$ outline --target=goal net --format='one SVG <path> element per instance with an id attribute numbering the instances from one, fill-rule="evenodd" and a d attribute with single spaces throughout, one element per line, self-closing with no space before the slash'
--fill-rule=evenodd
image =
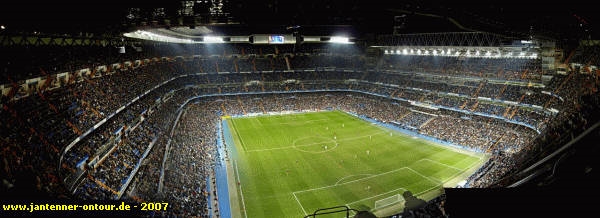
<path id="1" fill-rule="evenodd" d="M 375 201 L 374 209 L 378 209 L 393 205 L 402 201 L 403 201 L 403 198 L 401 194 L 397 194 L 386 198 Z"/>

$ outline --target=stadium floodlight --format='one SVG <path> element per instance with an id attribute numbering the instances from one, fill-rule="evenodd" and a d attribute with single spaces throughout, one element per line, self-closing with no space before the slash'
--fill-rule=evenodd
<path id="1" fill-rule="evenodd" d="M 156 41 L 174 43 L 187 43 L 185 44 L 197 43 L 193 40 L 189 39 L 184 39 L 167 36 L 162 35 L 146 31 L 138 30 L 134 32 L 125 33 L 123 34 L 125 37 L 136 38 L 145 40 Z"/>
<path id="2" fill-rule="evenodd" d="M 224 41 L 222 37 L 212 36 L 204 36 L 203 38 L 203 42 L 206 43 L 223 43 Z"/>
<path id="3" fill-rule="evenodd" d="M 452 47 L 450 48 L 446 46 L 442 47 L 438 46 L 400 46 L 396 47 L 387 47 L 382 51 L 386 54 L 395 55 L 406 55 L 429 56 L 457 57 L 462 56 L 469 58 L 491 58 L 495 59 L 500 58 L 505 58 L 534 59 L 539 57 L 538 53 L 530 51 L 522 51 L 520 54 L 512 48 L 506 49 L 495 47 Z"/>
<path id="4" fill-rule="evenodd" d="M 331 37 L 329 41 L 329 42 L 333 43 L 344 44 L 351 44 L 352 42 L 351 43 L 348 37 L 344 37 L 334 36 L 336 37 Z"/>

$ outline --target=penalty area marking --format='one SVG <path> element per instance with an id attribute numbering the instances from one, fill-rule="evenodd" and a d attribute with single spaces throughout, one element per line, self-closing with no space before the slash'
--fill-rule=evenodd
<path id="1" fill-rule="evenodd" d="M 446 167 L 455 169 L 460 171 L 464 171 L 464 169 L 460 169 L 446 164 L 436 161 L 426 158 L 424 158 L 416 162 L 423 161 L 428 161 L 442 165 L 446 166 Z"/>
<path id="2" fill-rule="evenodd" d="M 391 192 L 394 192 L 400 189 L 407 191 L 407 190 L 401 187 L 384 193 L 373 196 L 366 198 L 361 199 L 356 201 L 345 204 L 347 207 L 351 208 L 350 205 L 369 199 L 380 196 L 381 195 L 387 194 Z M 413 194 L 413 196 L 418 196 L 422 194 L 430 191 L 438 187 L 439 186 L 434 186 L 430 188 L 425 190 L 418 193 Z M 401 202 L 406 200 L 403 199 Z"/>
<path id="3" fill-rule="evenodd" d="M 403 167 L 398 169 L 378 174 L 369 174 L 372 176 L 369 176 L 362 178 L 342 183 L 337 184 L 340 180 L 333 185 L 326 186 L 315 188 L 304 190 L 292 192 L 293 195 L 296 201 L 302 209 L 305 215 L 309 215 L 308 214 L 296 195 L 296 193 L 300 193 L 305 192 L 317 190 L 324 189 L 354 182 L 356 182 L 367 179 L 375 177 L 381 175 L 383 175 L 402 170 L 403 169 L 409 167 Z M 370 198 L 375 197 L 374 195 Z M 406 190 L 407 189 L 401 188 L 402 189 Z M 363 174 L 358 174 L 361 175 Z M 348 205 L 347 203 L 346 206 Z"/>
<path id="4" fill-rule="evenodd" d="M 397 188 L 386 192 L 371 196 L 366 198 L 360 199 L 359 200 L 348 203 L 346 203 L 346 206 L 352 205 L 352 204 L 363 201 L 369 199 L 377 197 L 383 195 L 393 192 L 395 192 L 401 189 L 405 191 L 408 191 L 405 188 L 401 187 L 399 188 Z"/>
<path id="5" fill-rule="evenodd" d="M 365 176 L 363 175 L 370 176 L 374 174 L 350 174 L 352 175 L 348 175 L 341 178 L 334 184 L 337 185 L 342 181 L 347 178 L 349 178 L 355 176 Z M 349 180 L 352 181 L 354 180 Z"/>
<path id="6" fill-rule="evenodd" d="M 324 189 L 346 184 L 351 183 L 357 182 L 368 179 L 402 170 L 406 168 L 419 176 L 424 178 L 430 181 L 435 185 L 430 188 L 423 191 L 415 194 L 415 195 L 419 195 L 425 193 L 434 189 L 440 186 L 444 187 L 443 186 L 443 182 L 436 179 L 435 180 L 429 177 L 424 175 L 409 167 L 404 167 L 393 170 L 377 174 L 370 174 L 370 176 L 365 177 L 358 179 L 340 183 L 344 179 L 356 175 L 367 175 L 365 174 L 358 174 L 350 175 L 343 177 L 337 181 L 334 185 L 325 186 L 309 189 L 292 192 L 293 195 L 296 201 L 302 209 L 306 216 L 307 215 L 306 211 L 301 202 L 298 198 L 296 194 L 299 193 L 307 192 Z M 379 194 L 344 204 L 347 206 L 351 205 L 355 203 L 370 199 L 396 191 L 402 189 L 406 191 L 406 189 L 402 187 Z"/>
<path id="7" fill-rule="evenodd" d="M 481 162 L 481 158 L 479 158 L 479 161 L 474 162 L 470 164 L 467 168 L 463 169 L 458 168 L 448 165 L 442 163 L 437 161 L 432 160 L 427 158 L 423 158 L 423 159 L 415 162 L 417 162 L 425 160 L 442 165 L 447 166 L 445 167 L 452 168 L 458 170 L 458 172 L 450 176 L 445 181 L 441 181 L 444 183 L 453 179 L 458 175 L 465 172 L 470 169 L 475 165 Z"/>
<path id="8" fill-rule="evenodd" d="M 308 215 L 308 214 L 303 206 L 300 202 L 295 194 L 295 192 L 292 192 L 293 195 L 295 199 L 301 208 L 304 214 L 304 215 Z"/>
<path id="9" fill-rule="evenodd" d="M 375 177 L 391 173 L 402 170 L 403 169 L 409 167 L 404 167 L 393 170 L 385 172 L 378 174 L 371 174 L 371 176 L 369 176 L 362 178 L 341 183 L 332 185 L 319 187 L 315 188 L 297 191 L 293 192 L 294 193 L 299 193 L 317 190 L 324 189 L 337 186 L 360 181 Z"/>

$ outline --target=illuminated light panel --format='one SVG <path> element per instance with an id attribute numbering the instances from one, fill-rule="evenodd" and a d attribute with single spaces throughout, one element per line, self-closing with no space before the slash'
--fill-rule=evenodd
<path id="1" fill-rule="evenodd" d="M 195 41 L 190 39 L 184 39 L 167 36 L 162 35 L 140 30 L 137 31 L 123 34 L 125 37 L 136 38 L 146 40 L 165 42 L 174 43 L 184 43 L 188 44 L 197 43 L 199 43 Z"/>
<path id="2" fill-rule="evenodd" d="M 208 43 L 223 43 L 224 41 L 222 37 L 212 36 L 207 36 L 203 37 L 203 42 Z"/>
<path id="3" fill-rule="evenodd" d="M 329 42 L 333 43 L 346 44 L 351 44 L 351 41 L 350 43 L 349 38 L 345 37 L 331 37 L 329 41 Z"/>
<path id="4" fill-rule="evenodd" d="M 492 48 L 487 48 L 483 47 L 479 48 L 460 47 L 456 48 L 430 47 L 409 47 L 387 47 L 385 50 L 385 54 L 390 55 L 406 55 L 429 56 L 438 56 L 455 57 L 462 56 L 470 58 L 490 58 L 494 59 L 505 58 L 531 59 L 535 59 L 539 58 L 539 54 L 534 52 L 530 52 L 508 51 L 501 49 L 490 47 Z"/>

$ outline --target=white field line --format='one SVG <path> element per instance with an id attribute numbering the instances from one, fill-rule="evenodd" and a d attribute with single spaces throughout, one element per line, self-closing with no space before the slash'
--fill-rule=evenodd
<path id="1" fill-rule="evenodd" d="M 409 167 L 405 167 L 417 174 L 437 184 L 443 184 L 443 182 L 439 180 L 435 179 L 433 179 L 418 172 L 414 170 Z"/>
<path id="2" fill-rule="evenodd" d="M 243 194 L 241 183 L 239 183 L 240 197 L 241 195 L 242 201 L 242 205 L 244 213 L 244 216 L 247 218 L 247 211 L 245 205 L 245 200 Z M 234 161 L 235 171 L 236 171 L 237 179 L 238 183 L 240 181 L 239 172 L 237 165 L 237 162 Z"/>
<path id="3" fill-rule="evenodd" d="M 348 175 L 343 177 L 338 180 L 335 184 L 336 185 L 341 181 L 342 181 L 347 178 L 354 176 L 369 175 L 374 175 L 372 174 L 350 174 L 352 175 Z"/>
<path id="4" fill-rule="evenodd" d="M 380 194 L 378 195 L 366 198 L 361 199 L 356 201 L 345 204 L 346 207 L 353 208 L 348 205 L 351 205 L 355 203 L 363 201 L 377 196 L 382 195 L 382 194 Z M 418 193 L 412 194 L 415 196 L 417 196 L 423 193 L 429 192 L 430 191 L 438 187 L 439 186 L 434 186 L 430 188 Z M 391 191 L 387 191 L 389 192 L 383 193 L 384 195 L 385 194 L 396 191 L 400 189 L 402 189 L 407 190 L 403 188 L 398 188 Z"/>
<path id="5" fill-rule="evenodd" d="M 445 146 L 447 145 L 440 144 L 434 141 L 428 140 L 428 139 L 417 136 L 416 138 L 424 141 L 428 144 L 448 149 L 450 149 L 456 152 L 464 154 L 469 156 L 479 158 L 481 161 L 482 157 L 477 155 L 472 154 L 476 152 L 473 152 L 469 151 L 450 146 Z M 400 131 L 397 131 L 393 129 L 390 129 L 384 126 L 382 126 L 377 123 L 372 123 L 370 124 L 375 125 L 384 131 L 389 132 L 399 133 L 400 135 L 408 137 L 415 139 L 415 136 L 404 133 Z"/>
<path id="6" fill-rule="evenodd" d="M 442 185 L 446 182 L 452 180 L 456 176 L 462 173 L 471 168 L 471 166 L 475 164 L 476 162 L 466 169 L 461 170 L 461 169 L 449 166 L 439 162 L 435 161 L 425 158 L 418 161 L 424 160 L 428 160 L 432 162 L 441 164 L 442 165 L 448 166 L 450 168 L 452 168 L 458 170 L 458 172 L 453 174 L 450 176 L 449 176 L 447 180 L 443 181 L 441 181 Z"/>
<path id="7" fill-rule="evenodd" d="M 331 120 L 329 119 L 316 119 L 314 120 L 309 120 L 298 122 L 279 122 L 276 124 L 291 125 L 297 125 L 309 123 L 321 121 Z"/>
<path id="8" fill-rule="evenodd" d="M 446 166 L 446 167 L 455 169 L 460 171 L 464 171 L 464 169 L 460 169 L 446 164 L 436 161 L 426 158 L 424 158 L 420 160 L 425 160 L 436 163 L 442 165 Z"/>
<path id="9" fill-rule="evenodd" d="M 369 199 L 377 197 L 383 195 L 393 192 L 394 192 L 401 189 L 405 191 L 406 191 L 406 189 L 402 187 L 392 190 L 376 195 L 374 195 L 370 197 L 365 198 L 355 201 L 345 204 L 347 205 L 351 205 L 355 203 L 363 201 Z"/>
<path id="10" fill-rule="evenodd" d="M 456 176 L 472 168 L 474 165 L 480 163 L 478 162 L 474 162 L 469 165 L 466 169 L 461 169 L 450 166 L 433 160 L 427 159 L 429 158 L 425 158 L 418 161 L 424 160 L 428 160 L 432 162 L 440 164 L 448 167 L 451 168 L 458 170 L 458 172 L 448 177 L 448 179 L 444 181 L 441 181 L 444 183 L 452 179 Z M 480 159 L 481 161 L 481 158 Z"/>
<path id="11" fill-rule="evenodd" d="M 353 208 L 349 206 L 349 205 L 369 199 L 385 194 L 396 191 L 400 189 L 402 189 L 406 191 L 406 189 L 402 188 L 398 188 L 378 195 L 377 195 L 366 198 L 361 199 L 356 201 L 345 204 L 346 207 Z M 430 191 L 438 187 L 439 186 L 434 186 L 430 188 L 418 193 L 413 194 L 414 196 L 418 196 L 422 194 Z"/>
<path id="12" fill-rule="evenodd" d="M 378 174 L 374 174 L 371 176 L 366 177 L 355 180 L 353 180 L 346 182 L 343 183 L 326 186 L 324 186 L 316 188 L 309 189 L 298 191 L 292 192 L 295 193 L 299 193 L 317 190 L 324 189 L 337 186 L 355 182 L 364 180 L 382 175 L 388 174 L 394 172 L 399 171 L 405 168 L 409 168 L 407 167 L 402 167 L 402 168 Z"/>
<path id="13" fill-rule="evenodd" d="M 246 151 L 247 150 L 242 138 L 238 131 L 234 120 L 231 120 L 232 126 L 241 145 L 244 151 Z"/>
<path id="14" fill-rule="evenodd" d="M 308 214 L 298 199 L 294 192 L 292 193 L 295 199 L 300 206 L 306 217 L 307 214 L 308 216 Z"/>
<path id="15" fill-rule="evenodd" d="M 334 185 L 326 186 L 310 189 L 292 192 L 296 200 L 306 214 L 306 212 L 303 207 L 296 195 L 296 193 L 300 193 L 305 192 L 317 190 L 324 189 L 337 186 L 355 182 L 367 179 L 397 171 L 407 168 L 409 170 L 426 179 L 431 181 L 437 185 L 423 191 L 415 194 L 415 196 L 425 193 L 434 189 L 440 186 L 442 186 L 443 182 L 436 179 L 435 180 L 418 172 L 414 170 L 409 167 L 403 167 L 398 169 L 378 174 L 373 175 L 355 180 L 350 181 L 338 184 L 343 179 L 354 175 L 351 175 L 344 177 L 339 180 Z M 406 191 L 406 189 L 402 187 L 389 191 L 376 195 L 361 199 L 351 202 L 345 204 L 346 206 L 351 208 L 349 205 L 366 200 L 390 193 L 391 192 L 397 191 L 401 189 Z M 360 175 L 367 175 L 365 174 L 357 174 Z M 465 170 L 461 170 L 463 171 L 457 173 L 457 174 L 462 172 Z M 425 160 L 424 158 L 420 160 Z M 451 178 L 455 176 L 453 175 Z"/>
<path id="16" fill-rule="evenodd" d="M 304 147 L 319 144 L 325 143 L 323 142 L 319 142 L 317 143 L 312 143 L 300 145 L 294 145 L 279 147 L 274 148 L 262 149 L 246 150 L 246 152 L 254 152 L 267 151 L 276 150 L 287 149 L 296 147 Z M 341 139 L 336 140 L 339 142 L 351 141 L 356 139 L 363 138 L 370 136 L 376 136 L 374 135 L 384 134 L 381 132 L 377 133 L 375 133 L 370 135 L 366 135 L 360 136 Z M 332 141 L 335 142 L 335 140 L 331 139 L 328 139 L 328 142 Z M 294 144 L 298 139 L 293 142 Z M 324 137 L 323 137 L 324 139 L 326 138 Z M 301 139 L 303 138 L 298 138 Z"/>
<path id="17" fill-rule="evenodd" d="M 482 159 L 481 155 L 475 155 L 476 152 L 474 152 L 458 148 L 451 146 L 444 145 L 434 141 L 430 141 L 430 140 L 424 138 L 418 137 L 419 139 L 424 141 L 431 145 L 447 149 L 451 150 L 458 153 L 464 154 L 468 156 L 477 158 L 481 160 Z"/>

